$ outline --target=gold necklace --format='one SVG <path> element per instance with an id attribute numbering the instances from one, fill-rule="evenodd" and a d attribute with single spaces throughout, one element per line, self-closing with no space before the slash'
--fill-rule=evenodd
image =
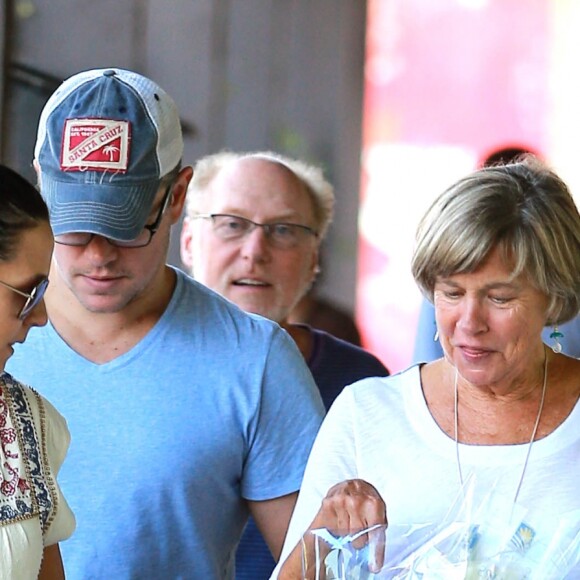
<path id="1" fill-rule="evenodd" d="M 538 412 L 535 423 L 527 449 L 522 471 L 516 490 L 513 503 L 514 506 L 517 501 L 526 471 L 531 451 L 537 432 L 542 414 L 547 387 L 548 365 L 548 360 L 547 353 L 545 353 L 544 370 L 543 384 L 541 398 Z M 462 489 L 464 488 L 464 482 L 459 453 L 458 432 L 458 372 L 456 367 L 455 372 L 454 397 L 454 434 L 456 458 L 458 473 Z"/>

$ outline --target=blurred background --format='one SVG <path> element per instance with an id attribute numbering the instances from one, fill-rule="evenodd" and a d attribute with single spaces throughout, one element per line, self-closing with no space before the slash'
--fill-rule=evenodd
<path id="1" fill-rule="evenodd" d="M 114 66 L 135 70 L 157 81 L 176 101 L 181 112 L 185 141 L 184 163 L 193 164 L 199 156 L 226 148 L 236 150 L 272 149 L 321 164 L 337 191 L 336 217 L 323 250 L 323 270 L 316 292 L 355 316 L 364 344 L 394 372 L 410 365 L 421 297 L 411 277 L 409 266 L 416 223 L 431 200 L 452 181 L 476 167 L 491 150 L 508 145 L 529 147 L 547 159 L 576 193 L 580 187 L 580 165 L 577 161 L 576 140 L 580 128 L 579 1 L 571 0 L 0 0 L 0 160 L 35 180 L 31 165 L 37 120 L 44 102 L 63 79 L 81 70 Z M 171 262 L 180 266 L 175 228 L 170 256 Z"/>

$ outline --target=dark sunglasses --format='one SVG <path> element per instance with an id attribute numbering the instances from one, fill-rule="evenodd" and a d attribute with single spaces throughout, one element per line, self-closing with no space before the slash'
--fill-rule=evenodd
<path id="1" fill-rule="evenodd" d="M 49 283 L 48 278 L 43 278 L 32 290 L 30 293 L 22 291 L 4 282 L 0 281 L 0 285 L 5 287 L 14 292 L 26 298 L 26 300 L 17 317 L 22 320 L 26 318 L 30 313 L 42 300 Z"/>

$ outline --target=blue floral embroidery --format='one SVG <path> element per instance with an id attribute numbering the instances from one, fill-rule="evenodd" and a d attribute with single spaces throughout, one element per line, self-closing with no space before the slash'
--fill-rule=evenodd
<path id="1" fill-rule="evenodd" d="M 49 478 L 42 459 L 40 439 L 36 429 L 28 398 L 22 385 L 16 381 L 8 373 L 0 375 L 0 450 L 4 469 L 0 473 L 0 526 L 39 515 L 44 533 L 50 524 L 54 501 L 49 484 Z M 20 466 L 25 472 L 20 473 Z"/>

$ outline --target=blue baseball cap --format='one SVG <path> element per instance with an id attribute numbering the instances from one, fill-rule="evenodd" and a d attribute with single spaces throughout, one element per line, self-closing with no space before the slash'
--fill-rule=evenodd
<path id="1" fill-rule="evenodd" d="M 39 166 L 41 193 L 49 209 L 51 225 L 55 235 L 76 232 L 89 232 L 120 241 L 130 241 L 138 236 L 146 223 L 162 178 L 179 165 L 183 154 L 183 140 L 177 107 L 169 95 L 151 80 L 133 72 L 116 68 L 89 70 L 75 75 L 64 81 L 47 102 L 40 117 L 34 156 Z"/>

